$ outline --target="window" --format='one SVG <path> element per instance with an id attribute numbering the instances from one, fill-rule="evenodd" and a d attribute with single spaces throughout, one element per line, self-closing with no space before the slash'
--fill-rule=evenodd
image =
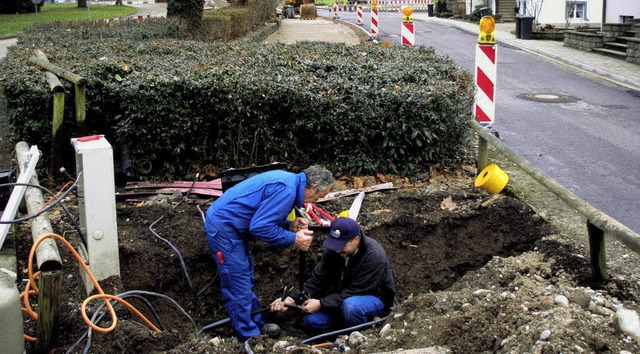
<path id="1" fill-rule="evenodd" d="M 566 1 L 566 20 L 576 19 L 587 20 L 587 12 L 586 10 L 587 6 L 586 1 Z"/>

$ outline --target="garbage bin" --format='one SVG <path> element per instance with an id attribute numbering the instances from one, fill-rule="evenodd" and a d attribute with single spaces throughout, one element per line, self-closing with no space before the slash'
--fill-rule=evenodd
<path id="1" fill-rule="evenodd" d="M 530 16 L 520 16 L 520 37 L 515 36 L 518 38 L 525 39 L 532 39 L 532 35 L 533 23 L 534 17 Z M 516 32 L 518 31 L 516 28 Z"/>
<path id="2" fill-rule="evenodd" d="M 483 8 L 479 8 L 478 10 L 481 17 L 488 16 L 492 15 L 492 12 L 490 8 L 488 7 L 481 7 Z"/>
<path id="3" fill-rule="evenodd" d="M 521 37 L 521 17 L 518 15 L 515 20 L 515 32 L 516 38 L 520 39 Z"/>
<path id="4" fill-rule="evenodd" d="M 433 3 L 429 3 L 428 6 L 428 17 L 433 17 L 434 15 L 434 5 Z"/>

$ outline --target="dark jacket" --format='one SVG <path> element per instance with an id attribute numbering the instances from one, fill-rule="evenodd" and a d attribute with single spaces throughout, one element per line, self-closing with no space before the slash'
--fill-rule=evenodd
<path id="1" fill-rule="evenodd" d="M 361 233 L 361 240 L 357 252 L 352 256 L 344 258 L 334 251 L 325 250 L 320 261 L 314 269 L 310 278 L 304 283 L 304 292 L 313 298 L 319 299 L 323 310 L 328 311 L 340 310 L 343 301 L 350 296 L 359 295 L 373 295 L 382 300 L 385 305 L 386 314 L 394 303 L 396 290 L 389 262 L 382 246 L 375 240 Z"/>

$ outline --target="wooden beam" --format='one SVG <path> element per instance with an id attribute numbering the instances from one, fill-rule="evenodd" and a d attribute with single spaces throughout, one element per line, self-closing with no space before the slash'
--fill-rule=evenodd
<path id="1" fill-rule="evenodd" d="M 37 330 L 36 341 L 36 353 L 50 353 L 58 335 L 58 326 L 59 312 L 61 300 L 62 278 L 62 270 L 55 270 L 53 271 L 44 271 L 39 274 L 38 313 Z"/>
<path id="2" fill-rule="evenodd" d="M 65 69 L 59 67 L 51 63 L 47 60 L 42 59 L 35 57 L 29 57 L 28 61 L 41 67 L 51 72 L 56 75 L 65 79 L 77 85 L 82 85 L 86 84 L 87 80 L 80 76 Z"/>

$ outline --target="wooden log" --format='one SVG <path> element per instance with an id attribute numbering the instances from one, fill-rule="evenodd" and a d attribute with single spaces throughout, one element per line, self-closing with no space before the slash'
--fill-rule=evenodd
<path id="1" fill-rule="evenodd" d="M 50 88 L 51 93 L 60 92 L 64 92 L 65 90 L 60 80 L 56 75 L 49 71 L 45 71 L 45 76 Z M 40 50 L 36 50 L 34 51 L 36 58 L 44 61 L 49 62 L 45 54 Z"/>
<path id="2" fill-rule="evenodd" d="M 63 122 L 65 97 L 65 89 L 60 80 L 56 75 L 49 71 L 45 71 L 45 76 L 49 86 L 50 90 L 53 94 L 53 107 L 52 130 L 51 168 L 49 172 L 55 173 L 58 168 L 61 167 L 61 158 L 63 149 L 62 146 L 65 143 L 62 136 L 57 133 Z M 49 62 L 45 54 L 40 50 L 35 50 L 34 53 L 37 58 Z"/>
<path id="3" fill-rule="evenodd" d="M 65 69 L 59 67 L 54 64 L 50 63 L 48 60 L 44 60 L 36 57 L 31 57 L 27 60 L 32 63 L 37 65 L 51 72 L 56 75 L 65 79 L 77 85 L 82 85 L 86 84 L 87 80 L 80 76 Z"/>
<path id="4" fill-rule="evenodd" d="M 49 238 L 41 242 L 36 251 L 36 257 L 39 270 L 56 270 L 62 268 L 62 264 L 56 243 L 53 239 Z M 26 188 L 24 199 L 26 203 L 29 215 L 35 213 L 44 205 L 44 199 L 41 190 L 33 187 Z M 31 225 L 32 237 L 35 242 L 41 235 L 53 232 L 51 225 L 48 218 L 48 214 L 46 212 L 31 220 Z M 23 165 L 28 158 L 30 148 L 26 142 L 19 142 L 16 146 L 16 154 L 19 164 Z M 28 183 L 39 185 L 38 177 L 34 175 Z"/>
<path id="5" fill-rule="evenodd" d="M 63 122 L 64 112 L 64 104 L 65 98 L 64 93 L 58 92 L 53 93 L 54 102 L 53 109 L 52 132 L 51 160 L 50 171 L 51 173 L 55 173 L 62 165 L 62 157 L 64 149 L 64 145 L 68 144 L 68 140 L 64 139 L 64 134 L 59 134 L 58 131 Z"/>
<path id="6" fill-rule="evenodd" d="M 78 131 L 81 136 L 85 134 L 86 128 L 85 130 L 86 108 L 86 88 L 84 83 L 75 85 L 75 100 L 76 118 L 76 122 L 78 129 Z"/>
<path id="7" fill-rule="evenodd" d="M 36 353 L 49 353 L 58 336 L 58 327 L 59 311 L 61 300 L 62 278 L 62 270 L 42 271 L 39 276 L 39 286 L 38 303 L 39 307 L 38 316 L 36 342 Z"/>

